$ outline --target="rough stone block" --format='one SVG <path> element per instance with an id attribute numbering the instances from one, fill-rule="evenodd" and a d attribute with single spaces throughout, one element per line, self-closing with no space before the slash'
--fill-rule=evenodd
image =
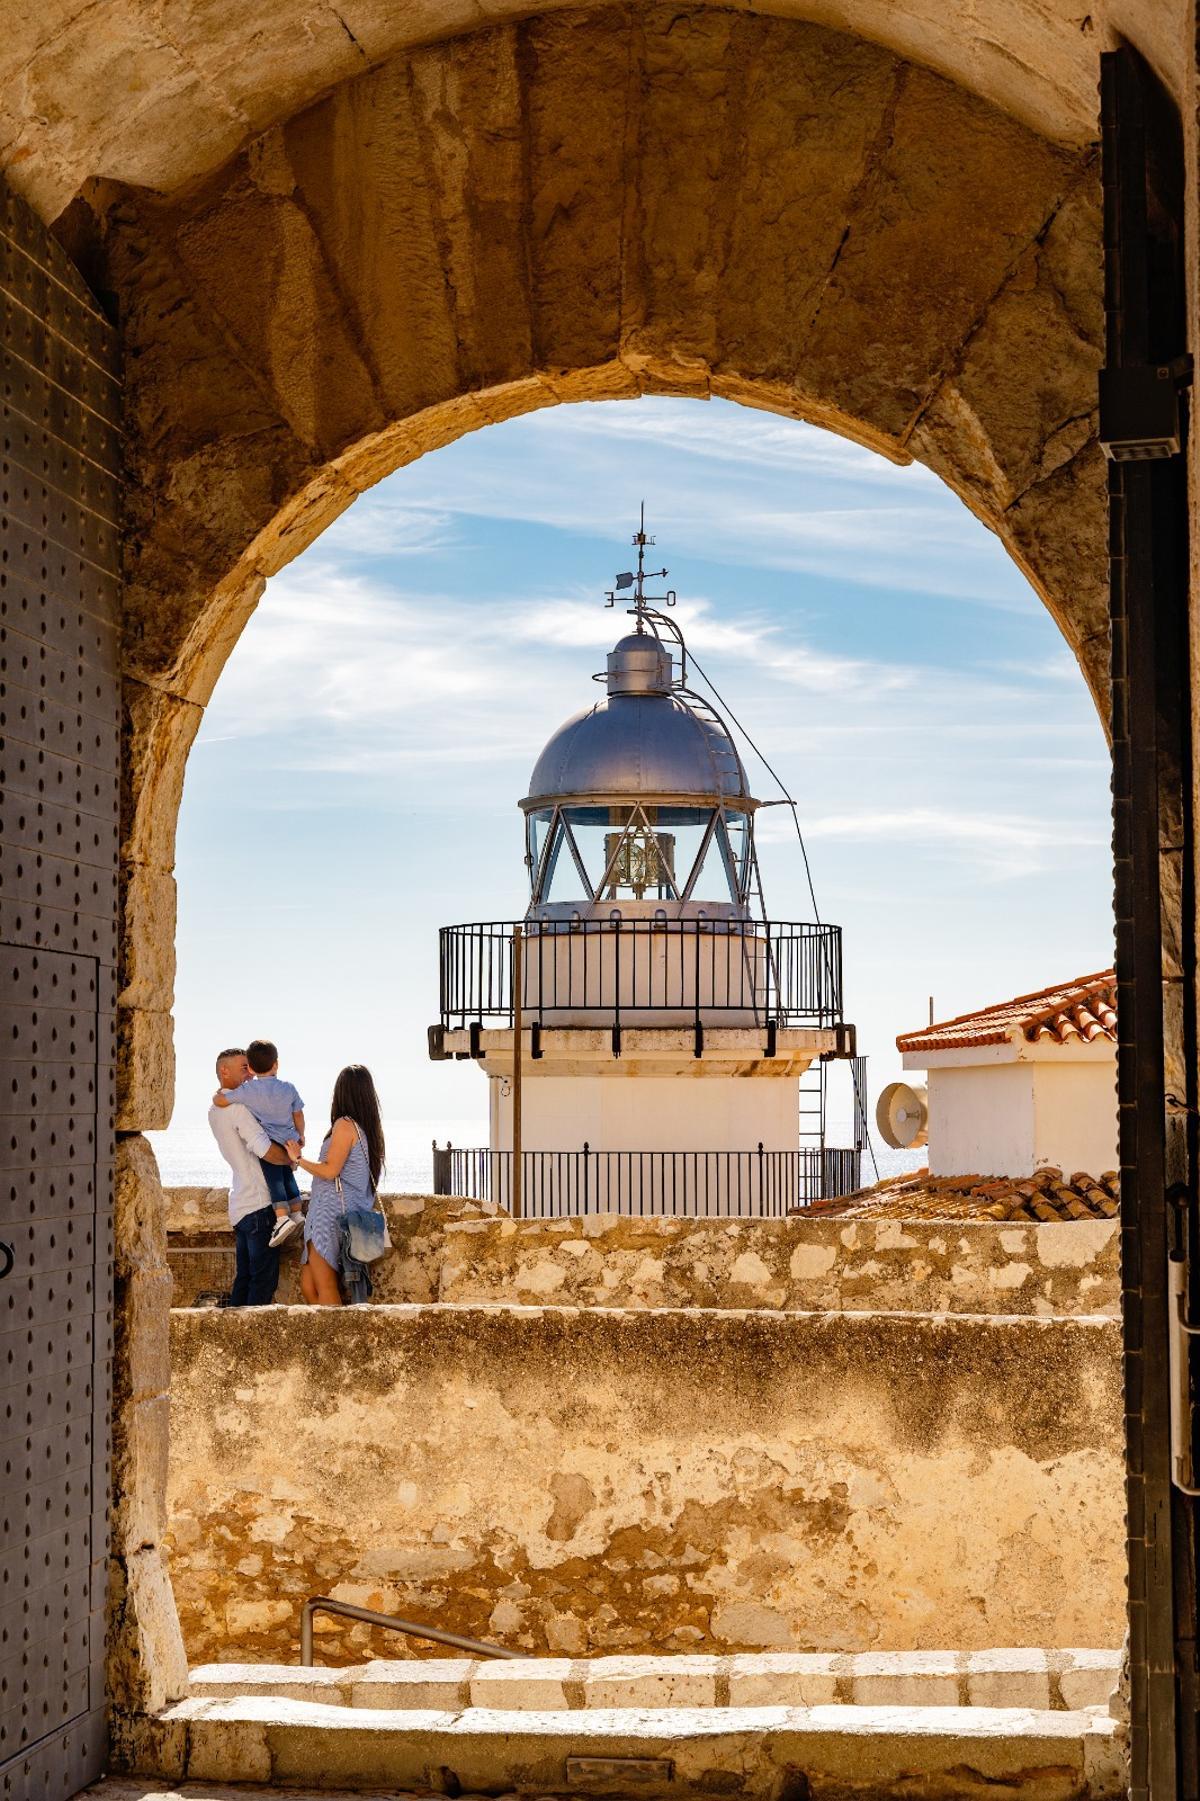
<path id="1" fill-rule="evenodd" d="M 618 1656 L 594 1659 L 584 1665 L 583 1699 L 588 1708 L 642 1708 L 715 1706 L 718 1660 L 710 1656 L 679 1655 L 666 1658 L 624 1657 Z"/>
<path id="2" fill-rule="evenodd" d="M 214 1781 L 240 1783 L 265 1783 L 272 1779 L 273 1769 L 265 1720 L 210 1717 L 201 1713 L 192 1716 L 189 1722 L 187 1777 L 192 1782 Z M 204 1707 L 217 1704 L 201 1702 L 193 1705 Z M 288 1705 L 281 1701 L 278 1705 L 281 1710 Z"/>
<path id="3" fill-rule="evenodd" d="M 1120 1674 L 1121 1655 L 1119 1651 L 1072 1649 L 1064 1654 L 1058 1680 L 1064 1706 L 1069 1709 L 1100 1707 L 1107 1709 L 1112 1692 L 1117 1685 Z"/>
<path id="4" fill-rule="evenodd" d="M 176 884 L 173 875 L 161 869 L 126 863 L 122 869 L 122 980 L 117 1003 L 125 1007 L 168 1012 L 173 1003 L 175 975 Z"/>
<path id="5" fill-rule="evenodd" d="M 170 1385 L 169 1318 L 173 1295 L 173 1278 L 168 1267 L 135 1271 L 117 1278 L 115 1293 L 118 1312 L 117 1337 L 118 1357 L 114 1377 L 114 1398 L 122 1409 L 167 1393 Z"/>
<path id="6" fill-rule="evenodd" d="M 376 1660 L 351 1673 L 350 1705 L 357 1708 L 379 1708 L 399 1710 L 456 1710 L 471 1704 L 471 1679 L 482 1667 L 475 1660 L 446 1658 L 435 1660 Z"/>
<path id="7" fill-rule="evenodd" d="M 1048 1654 L 1038 1649 L 996 1650 L 970 1652 L 966 1660 L 968 1701 L 972 1706 L 1046 1709 L 1052 1706 Z"/>
<path id="8" fill-rule="evenodd" d="M 847 1672 L 851 1701 L 856 1705 L 870 1707 L 951 1707 L 959 1704 L 958 1658 L 955 1652 L 929 1652 L 918 1655 L 899 1653 L 858 1654 L 850 1662 Z"/>
<path id="9" fill-rule="evenodd" d="M 836 1700 L 838 1679 L 834 1667 L 840 1660 L 834 1654 L 765 1652 L 739 1655 L 729 1658 L 729 1706 L 736 1707 L 813 1706 L 832 1703 Z"/>
<path id="10" fill-rule="evenodd" d="M 114 1520 L 113 1525 L 114 1546 L 118 1553 L 158 1544 L 164 1531 L 167 1488 L 170 1408 L 169 1396 L 164 1394 L 122 1407 L 114 1422 L 113 1461 Z"/>
<path id="11" fill-rule="evenodd" d="M 499 1661 L 477 1665 L 469 1679 L 470 1704 L 476 1708 L 532 1710 L 540 1712 L 565 1710 L 570 1706 L 564 1685 L 571 1677 L 574 1665 L 567 1659 L 541 1659 L 534 1661 Z"/>
<path id="12" fill-rule="evenodd" d="M 348 1706 L 354 1672 L 324 1667 L 298 1668 L 294 1665 L 215 1663 L 196 1667 L 190 1671 L 187 1692 L 192 1699 L 238 1699 L 256 1696 Z"/>
<path id="13" fill-rule="evenodd" d="M 163 1270 L 166 1266 L 167 1198 L 161 1186 L 156 1159 L 148 1141 L 139 1134 L 118 1137 L 114 1160 L 114 1253 L 118 1274 L 140 1270 Z"/>
<path id="14" fill-rule="evenodd" d="M 152 1715 L 188 1694 L 188 1667 L 170 1578 L 157 1546 L 137 1548 L 118 1564 L 112 1587 L 114 1602 L 107 1663 L 108 1694 L 115 1708 L 124 1715 Z"/>
<path id="15" fill-rule="evenodd" d="M 166 871 L 173 867 L 176 826 L 187 760 L 202 717 L 201 706 L 128 677 L 122 685 L 123 731 L 121 775 L 121 859 L 124 864 Z"/>
<path id="16" fill-rule="evenodd" d="M 117 1013 L 117 1089 L 116 1130 L 130 1132 L 165 1130 L 170 1124 L 174 1103 L 175 1061 L 172 1015 L 122 1007 Z"/>

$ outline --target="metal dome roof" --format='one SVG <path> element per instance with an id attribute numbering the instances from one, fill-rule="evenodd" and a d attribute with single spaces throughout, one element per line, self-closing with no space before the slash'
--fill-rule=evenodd
<path id="1" fill-rule="evenodd" d="M 702 717 L 680 697 L 660 691 L 644 693 L 618 692 L 566 721 L 551 737 L 535 764 L 526 798 L 520 804 L 524 811 L 555 802 L 661 798 L 711 806 L 721 798 L 749 811 L 757 804 L 749 792 L 744 768 L 730 737 L 718 723 Z M 610 686 L 614 676 L 610 660 Z"/>

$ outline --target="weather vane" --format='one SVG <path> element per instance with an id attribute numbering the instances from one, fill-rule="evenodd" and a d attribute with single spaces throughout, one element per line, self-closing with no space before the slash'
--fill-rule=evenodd
<path id="1" fill-rule="evenodd" d="M 645 595 L 644 580 L 665 579 L 669 573 L 667 568 L 647 571 L 644 566 L 645 548 L 655 544 L 656 540 L 645 533 L 645 502 L 641 503 L 639 532 L 633 535 L 632 542 L 638 551 L 637 570 L 620 573 L 615 577 L 614 589 L 606 592 L 606 608 L 614 608 L 617 594 L 633 589 L 634 605 L 628 610 L 635 619 L 637 633 L 645 630 L 644 620 L 652 602 L 661 602 L 672 608 L 676 602 L 676 595 L 673 589 L 660 596 Z"/>

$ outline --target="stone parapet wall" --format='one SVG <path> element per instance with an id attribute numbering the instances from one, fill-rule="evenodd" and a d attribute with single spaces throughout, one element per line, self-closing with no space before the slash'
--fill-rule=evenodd
<path id="1" fill-rule="evenodd" d="M 1119 1307 L 1118 1229 L 1115 1222 L 1086 1220 L 1040 1225 L 969 1221 L 821 1218 L 762 1220 L 634 1218 L 609 1214 L 583 1219 L 515 1222 L 473 1202 L 418 1196 L 383 1197 L 395 1251 L 375 1265 L 376 1299 L 381 1303 L 544 1303 L 631 1308 L 679 1307 L 1029 1314 L 1116 1314 Z M 168 1190 L 176 1306 L 191 1305 L 199 1294 L 228 1287 L 233 1272 L 224 1190 Z M 298 1252 L 284 1255 L 278 1300 L 299 1302 Z"/>
<path id="2" fill-rule="evenodd" d="M 171 1571 L 191 1661 L 295 1661 L 302 1601 L 323 1593 L 529 1652 L 974 1650 L 1006 1645 L 1115 1647 L 1123 1636 L 1124 1544 L 1119 1328 L 1109 1320 L 487 1307 L 177 1311 L 172 1317 Z M 396 1654 L 396 1639 L 350 1625 L 322 1634 L 328 1663 Z"/>

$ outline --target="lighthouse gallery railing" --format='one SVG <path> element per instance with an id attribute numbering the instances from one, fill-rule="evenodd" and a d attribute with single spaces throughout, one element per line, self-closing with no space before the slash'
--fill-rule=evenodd
<path id="1" fill-rule="evenodd" d="M 840 927 L 822 924 L 712 919 L 617 918 L 525 921 L 523 1001 L 526 1020 L 543 1025 L 653 1023 L 656 1016 L 674 1015 L 703 1025 L 740 1024 L 829 1027 L 842 1022 L 842 952 Z M 440 1013 L 444 1029 L 466 1029 L 475 1021 L 513 1022 L 513 921 L 450 925 L 440 930 Z"/>
<path id="2" fill-rule="evenodd" d="M 611 1212 L 637 1216 L 696 1217 L 782 1217 L 853 1192 L 860 1188 L 862 1155 L 860 1149 L 807 1147 L 781 1151 L 595 1151 L 586 1145 L 577 1151 L 530 1151 L 523 1153 L 522 1211 L 526 1218 L 566 1217 Z M 491 1201 L 507 1209 L 511 1200 L 512 1151 L 434 1145 L 434 1193 Z"/>

